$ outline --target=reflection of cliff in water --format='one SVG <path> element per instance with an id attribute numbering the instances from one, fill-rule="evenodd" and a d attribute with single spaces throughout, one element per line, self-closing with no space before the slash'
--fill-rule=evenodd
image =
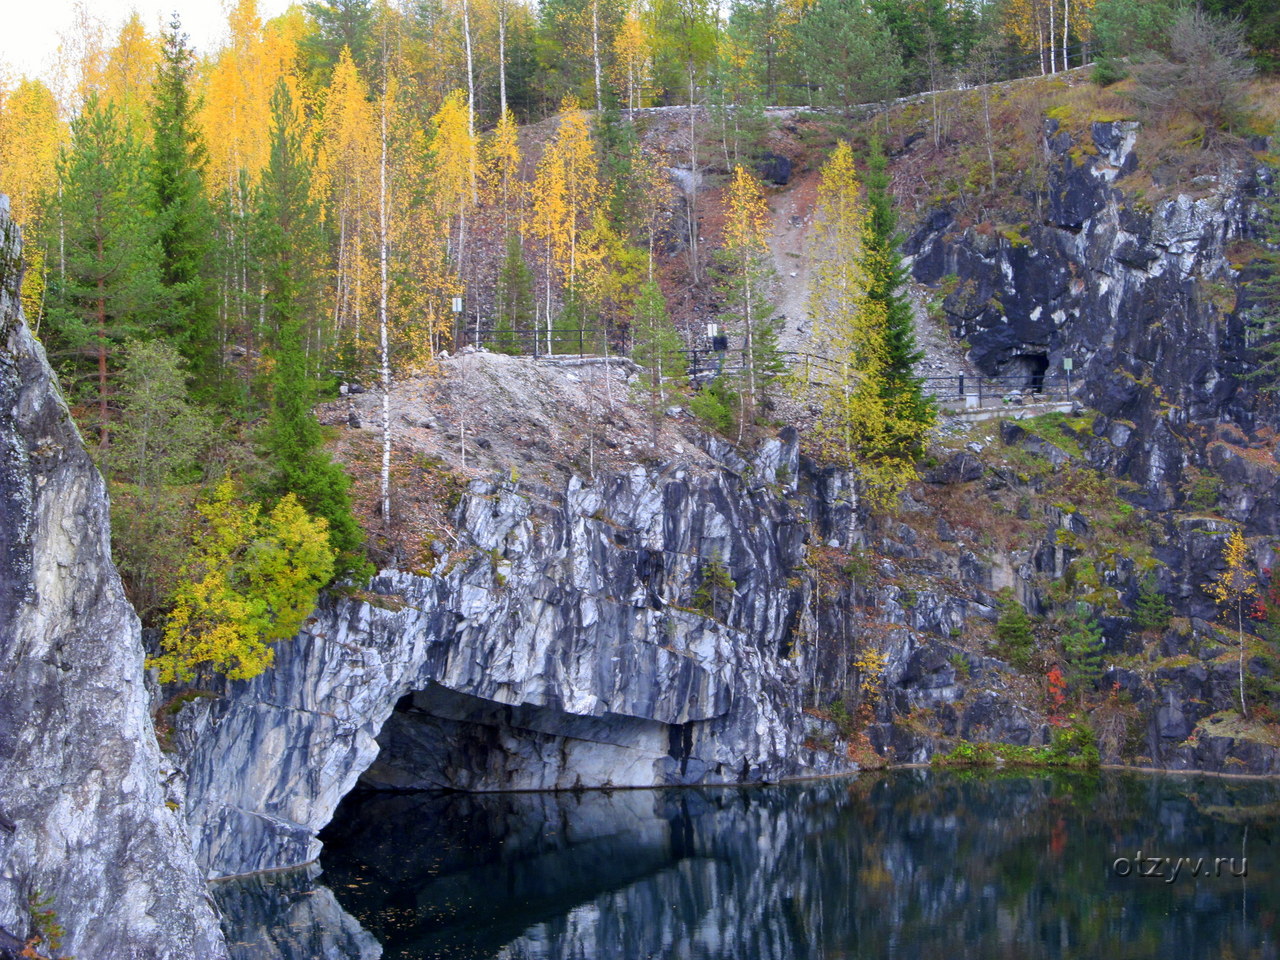
<path id="1" fill-rule="evenodd" d="M 314 865 L 293 870 L 270 872 L 216 882 L 209 887 L 223 917 L 223 928 L 232 960 L 376 960 L 384 955 L 379 942 L 339 905 L 330 889 L 315 882 L 320 870 Z"/>
<path id="2" fill-rule="evenodd" d="M 1013 774 L 978 778 L 928 771 L 901 771 L 894 774 L 773 787 L 532 794 L 363 794 L 348 799 L 327 836 L 323 878 L 342 906 L 395 957 L 500 957 L 515 960 L 667 957 L 801 960 L 871 956 L 1065 957 L 1115 955 L 1275 956 L 1262 912 L 1280 902 L 1275 838 L 1265 819 L 1240 814 L 1276 801 L 1280 788 L 1270 783 L 1107 774 L 1098 777 Z M 1247 842 L 1249 879 L 1181 878 L 1174 884 L 1114 876 L 1110 864 L 1123 855 L 1239 857 Z"/>

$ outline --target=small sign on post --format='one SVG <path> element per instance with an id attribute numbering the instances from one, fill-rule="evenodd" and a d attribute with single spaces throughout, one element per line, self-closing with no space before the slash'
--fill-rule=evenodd
<path id="1" fill-rule="evenodd" d="M 1065 371 L 1067 383 L 1067 392 L 1069 398 L 1071 394 L 1071 375 L 1074 363 L 1073 358 L 1069 357 L 1064 357 L 1062 362 L 1064 371 Z"/>
<path id="2" fill-rule="evenodd" d="M 452 297 L 452 311 L 456 314 L 461 313 L 463 301 L 462 297 Z"/>

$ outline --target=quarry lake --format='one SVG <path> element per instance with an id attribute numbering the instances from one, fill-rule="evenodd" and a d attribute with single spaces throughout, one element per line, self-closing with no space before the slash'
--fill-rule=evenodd
<path id="1" fill-rule="evenodd" d="M 262 875 L 215 885 L 234 957 L 268 958 L 505 958 L 539 960 L 718 958 L 797 960 L 874 957 L 1280 957 L 1279 784 L 1270 781 L 1114 772 L 1091 774 L 1012 770 L 979 772 L 912 769 L 776 786 L 506 794 L 355 794 L 346 800 L 328 831 L 319 869 Z"/>

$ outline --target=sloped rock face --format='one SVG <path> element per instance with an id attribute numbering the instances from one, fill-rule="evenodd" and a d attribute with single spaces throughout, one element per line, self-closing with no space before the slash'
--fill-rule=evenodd
<path id="1" fill-rule="evenodd" d="M 88 458 L 44 355 L 19 313 L 18 233 L 9 219 L 7 198 L 0 197 L 0 476 L 4 507 L 0 514 L 0 770 L 0 926 L 21 938 L 31 935 L 29 905 L 34 897 L 49 897 L 65 932 L 61 954 L 94 959 L 224 957 L 225 953 L 216 917 L 180 818 L 167 807 L 159 752 L 147 707 L 138 619 L 126 600 L 110 556 L 108 507 L 104 482 Z"/>
<path id="2" fill-rule="evenodd" d="M 808 600 L 809 583 L 798 575 L 810 529 L 847 522 L 838 511 L 816 506 L 831 499 L 795 496 L 798 456 L 794 436 L 767 444 L 751 466 L 717 445 L 723 469 L 710 477 L 643 468 L 557 491 L 475 481 L 459 506 L 459 542 L 429 577 L 394 572 L 377 577 L 366 598 L 329 599 L 294 641 L 277 646 L 275 668 L 253 682 L 229 684 L 224 697 L 194 702 L 180 716 L 179 741 L 188 778 L 187 812 L 200 859 L 213 877 L 305 863 L 320 852 L 315 835 L 360 776 L 370 785 L 397 788 L 451 787 L 475 791 L 747 782 L 852 769 L 851 762 L 804 746 L 811 720 L 800 712 L 804 654 L 790 648 L 794 627 Z M 714 587 L 718 565 L 735 583 Z"/>
<path id="3" fill-rule="evenodd" d="M 1081 143 L 1049 120 L 1044 143 L 1052 159 L 1040 222 L 1028 224 L 1024 241 L 958 226 L 949 210 L 938 211 L 919 228 L 906 245 L 915 279 L 932 285 L 954 277 L 944 308 L 955 336 L 971 343 L 970 358 L 988 376 L 1012 376 L 1046 360 L 1050 372 L 1061 372 L 1063 359 L 1073 359 L 1079 397 L 1106 416 L 1099 430 L 1123 429 L 1126 441 L 1112 464 L 1144 487 L 1146 504 L 1158 510 L 1181 504 L 1179 486 L 1188 460 L 1180 440 L 1187 424 L 1228 419 L 1247 426 L 1255 420 L 1256 391 L 1238 378 L 1248 369 L 1244 290 L 1225 253 L 1231 240 L 1255 236 L 1257 193 L 1271 189 L 1266 168 L 1222 175 L 1200 186 L 1202 195 L 1179 194 L 1150 206 L 1126 190 L 1126 178 L 1138 168 L 1137 123 L 1094 123 Z"/>

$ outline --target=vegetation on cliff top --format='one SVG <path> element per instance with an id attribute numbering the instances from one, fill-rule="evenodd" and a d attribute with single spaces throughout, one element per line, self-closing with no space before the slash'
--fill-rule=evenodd
<path id="1" fill-rule="evenodd" d="M 708 6 L 594 5 L 591 32 L 574 0 L 531 10 L 516 2 L 459 19 L 454 9 L 429 20 L 392 5 L 316 3 L 264 23 L 249 0 L 230 12 L 231 43 L 198 63 L 175 22 L 157 39 L 133 17 L 111 43 L 90 19 L 62 101 L 36 80 L 0 86 L 0 182 L 14 181 L 15 212 L 28 224 L 31 272 L 24 298 L 116 486 L 117 550 L 132 595 L 149 622 L 178 621 L 204 547 L 179 516 L 234 475 L 266 518 L 296 497 L 298 529 L 322 529 L 336 560 L 328 576 L 357 579 L 369 570 L 366 548 L 381 562 L 405 562 L 391 462 L 376 511 L 353 505 L 345 472 L 331 461 L 312 407 L 342 380 L 358 389 L 382 365 L 384 378 L 436 372 L 441 353 L 480 341 L 509 353 L 626 352 L 644 362 L 652 454 L 666 403 L 683 403 L 738 441 L 776 423 L 781 344 L 779 285 L 770 184 L 819 166 L 818 256 L 808 310 L 823 331 L 816 349 L 835 372 L 804 399 L 822 408 L 811 449 L 857 473 L 864 502 L 886 508 L 913 478 L 933 413 L 913 369 L 919 359 L 896 248 L 894 199 L 910 213 L 950 204 L 959 227 L 1018 239 L 1040 214 L 1048 161 L 1042 148 L 1045 117 L 1072 139 L 1073 160 L 1093 151 L 1092 122 L 1140 115 L 1152 169 L 1171 171 L 1138 202 L 1245 148 L 1238 134 L 1270 131 L 1275 115 L 1241 107 L 1249 76 L 1240 31 L 1156 0 L 1102 0 L 1096 5 L 913 6 L 886 0 L 867 7 L 831 0 L 788 14 L 766 3 L 739 3 L 723 14 Z M 1114 544 L 1077 564 L 1056 603 L 1101 602 Z M 1275 48 L 1266 17 L 1249 8 L 1243 30 L 1264 68 Z M 613 396 L 594 397 L 585 471 L 595 473 L 599 424 L 613 415 Z M 931 91 L 867 122 L 857 104 L 919 89 Z M 721 376 L 693 391 L 687 377 L 697 351 L 716 356 Z M 1073 71 L 1090 39 L 1102 55 L 1097 87 Z M 787 115 L 783 130 L 765 121 L 764 103 L 819 107 Z M 396 421 L 380 417 L 384 449 L 395 454 Z M 260 663 L 257 650 L 227 655 L 226 663 Z M 878 137 L 901 149 L 890 170 Z M 1002 87 L 986 82 L 1025 74 L 1032 78 Z M 639 107 L 681 105 L 677 117 Z M 447 41 L 461 28 L 467 54 Z"/>

